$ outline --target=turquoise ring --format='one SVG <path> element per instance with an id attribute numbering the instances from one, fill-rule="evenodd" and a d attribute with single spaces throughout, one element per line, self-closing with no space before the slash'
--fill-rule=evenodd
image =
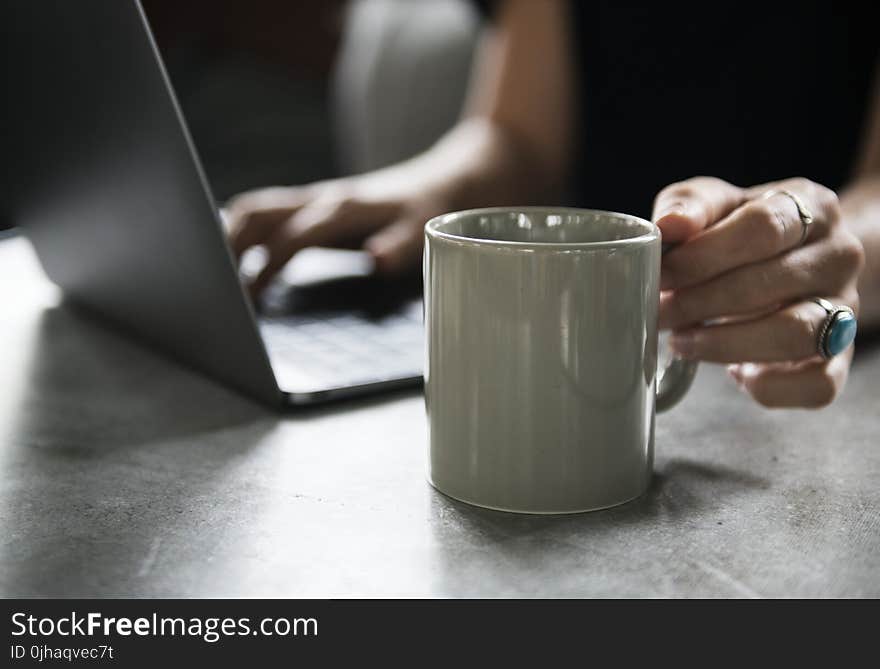
<path id="1" fill-rule="evenodd" d="M 841 305 L 834 305 L 822 298 L 812 298 L 812 301 L 824 309 L 826 313 L 826 317 L 819 329 L 817 347 L 820 355 L 827 360 L 843 352 L 854 341 L 857 330 L 857 320 L 853 310 L 849 307 Z"/>

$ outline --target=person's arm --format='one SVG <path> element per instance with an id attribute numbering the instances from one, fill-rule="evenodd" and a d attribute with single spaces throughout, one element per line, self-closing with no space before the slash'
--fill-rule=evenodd
<path id="1" fill-rule="evenodd" d="M 569 156 L 574 100 L 565 3 L 561 0 L 508 0 L 497 4 L 497 15 L 483 40 L 475 64 L 466 109 L 460 122 L 428 151 L 405 162 L 375 172 L 303 186 L 260 189 L 233 198 L 227 211 L 231 224 L 231 245 L 238 256 L 252 246 L 262 245 L 268 250 L 268 262 L 252 286 L 258 293 L 297 251 L 308 246 L 362 246 L 374 256 L 378 272 L 394 273 L 417 265 L 423 242 L 423 226 L 428 218 L 451 210 L 481 206 L 527 204 L 551 198 L 562 184 Z"/>
<path id="2" fill-rule="evenodd" d="M 839 194 L 844 224 L 861 240 L 865 253 L 865 266 L 860 276 L 858 287 L 861 300 L 860 325 L 863 329 L 880 329 L 880 70 L 878 73 L 872 108 L 869 113 L 869 120 L 862 153 L 855 171 L 855 179 Z"/>

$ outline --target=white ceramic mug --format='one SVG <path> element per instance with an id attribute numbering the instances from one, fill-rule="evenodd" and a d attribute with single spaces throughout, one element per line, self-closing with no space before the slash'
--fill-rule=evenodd
<path id="1" fill-rule="evenodd" d="M 427 352 L 425 382 L 429 432 L 429 480 L 441 492 L 468 503 L 501 510 L 534 513 L 569 513 L 607 508 L 635 498 L 646 490 L 652 473 L 655 412 L 669 408 L 685 394 L 695 374 L 696 364 L 673 358 L 665 370 L 657 371 L 659 281 L 661 244 L 659 229 L 649 221 L 628 215 L 579 209 L 522 207 L 464 211 L 437 217 L 427 223 L 424 263 Z"/>

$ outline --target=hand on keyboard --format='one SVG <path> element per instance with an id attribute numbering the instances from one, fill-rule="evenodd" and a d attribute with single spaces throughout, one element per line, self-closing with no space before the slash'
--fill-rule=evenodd
<path id="1" fill-rule="evenodd" d="M 258 295 L 294 254 L 305 248 L 315 246 L 356 248 L 361 246 L 373 256 L 377 273 L 398 274 L 418 265 L 423 243 L 423 226 L 428 219 L 447 210 L 449 205 L 428 187 L 425 179 L 412 178 L 419 170 L 397 167 L 348 178 L 327 181 L 301 187 L 273 187 L 247 192 L 233 198 L 226 208 L 230 231 L 229 236 L 233 251 L 239 260 L 248 249 L 259 246 L 265 248 L 265 261 L 250 284 L 251 294 Z"/>

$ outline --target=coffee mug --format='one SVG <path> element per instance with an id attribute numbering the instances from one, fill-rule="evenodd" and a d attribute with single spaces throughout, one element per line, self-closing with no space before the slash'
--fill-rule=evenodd
<path id="1" fill-rule="evenodd" d="M 443 215 L 427 222 L 424 262 L 426 354 L 425 387 L 429 432 L 429 480 L 438 490 L 463 502 L 499 510 L 529 513 L 574 513 L 611 507 L 638 497 L 647 489 L 653 469 L 654 413 L 670 408 L 689 390 L 697 364 L 674 357 L 658 371 L 658 316 L 661 237 L 657 226 L 638 217 L 610 212 L 565 208 L 518 207 L 469 210 Z"/>

